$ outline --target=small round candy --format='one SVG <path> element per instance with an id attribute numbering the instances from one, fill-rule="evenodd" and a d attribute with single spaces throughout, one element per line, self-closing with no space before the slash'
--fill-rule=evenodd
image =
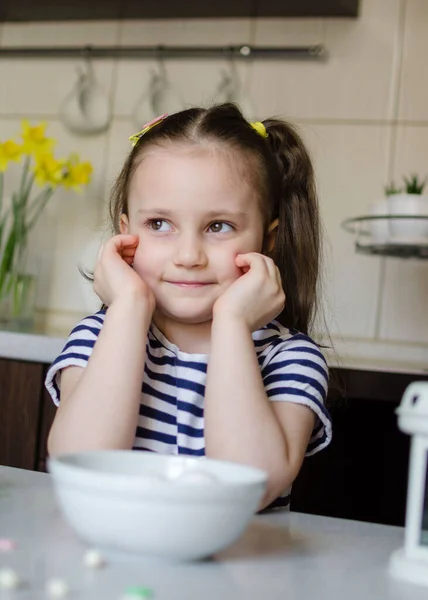
<path id="1" fill-rule="evenodd" d="M 126 589 L 125 593 L 121 600 L 147 600 L 153 596 L 153 591 L 149 588 L 137 586 L 131 586 Z"/>
<path id="2" fill-rule="evenodd" d="M 0 552 L 7 552 L 15 550 L 17 546 L 16 542 L 13 540 L 5 538 L 0 538 Z"/>
<path id="3" fill-rule="evenodd" d="M 20 584 L 20 580 L 18 575 L 13 569 L 8 567 L 0 568 L 0 589 L 9 590 L 18 588 Z"/>
<path id="4" fill-rule="evenodd" d="M 48 581 L 46 585 L 46 591 L 48 595 L 52 598 L 63 598 L 67 596 L 70 590 L 68 585 L 66 581 L 59 578 L 55 578 Z"/>
<path id="5" fill-rule="evenodd" d="M 100 552 L 94 549 L 90 549 L 85 552 L 83 559 L 84 565 L 89 568 L 97 569 L 102 567 L 105 563 L 104 559 Z"/>

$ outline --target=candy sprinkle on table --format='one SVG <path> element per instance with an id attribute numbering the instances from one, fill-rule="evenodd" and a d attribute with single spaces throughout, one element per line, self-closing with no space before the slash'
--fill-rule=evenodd
<path id="1" fill-rule="evenodd" d="M 149 588 L 137 586 L 130 586 L 125 590 L 125 594 L 122 596 L 121 600 L 147 600 L 153 597 L 153 591 Z"/>
<path id="2" fill-rule="evenodd" d="M 15 541 L 7 538 L 0 538 L 0 552 L 8 552 L 13 551 L 16 549 L 17 545 Z"/>

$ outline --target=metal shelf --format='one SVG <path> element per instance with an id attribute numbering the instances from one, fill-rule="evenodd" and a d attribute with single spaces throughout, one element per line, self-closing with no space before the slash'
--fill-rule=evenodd
<path id="1" fill-rule="evenodd" d="M 372 223 L 377 221 L 406 220 L 428 221 L 428 215 L 422 215 L 416 216 L 415 215 L 376 215 L 355 217 L 345 220 L 342 224 L 343 229 L 355 236 L 355 249 L 357 253 L 371 255 L 400 258 L 407 259 L 411 258 L 420 259 L 428 259 L 428 237 L 416 240 L 409 239 L 403 240 L 399 240 L 392 238 L 388 241 L 378 243 L 373 237 L 372 233 L 368 228 Z"/>

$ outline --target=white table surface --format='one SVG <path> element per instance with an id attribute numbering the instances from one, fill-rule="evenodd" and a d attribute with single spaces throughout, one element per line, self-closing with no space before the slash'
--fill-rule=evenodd
<path id="1" fill-rule="evenodd" d="M 61 517 L 56 504 L 49 475 L 0 466 L 0 536 L 14 539 L 18 544 L 16 552 L 0 553 L 0 565 L 13 567 L 24 580 L 26 586 L 15 592 L 0 592 L 0 600 L 45 600 L 44 584 L 49 578 L 58 577 L 66 579 L 71 587 L 70 600 L 119 600 L 128 586 L 135 585 L 149 587 L 154 591 L 153 600 L 418 600 L 428 599 L 428 588 L 393 580 L 386 571 L 391 552 L 402 545 L 403 529 L 399 528 L 293 513 L 279 513 L 255 517 L 244 536 L 231 547 L 210 560 L 191 564 L 171 564 L 144 559 L 133 562 L 109 563 L 101 570 L 90 570 L 81 563 L 85 547 Z"/>

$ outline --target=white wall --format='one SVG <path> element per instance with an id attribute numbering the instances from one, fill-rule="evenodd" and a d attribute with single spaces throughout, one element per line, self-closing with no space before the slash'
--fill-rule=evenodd
<path id="1" fill-rule="evenodd" d="M 256 61 L 238 66 L 261 118 L 278 114 L 298 124 L 314 156 L 326 234 L 326 296 L 328 321 L 333 335 L 344 339 L 337 347 L 351 355 L 384 356 L 428 363 L 428 263 L 355 255 L 352 237 L 341 229 L 341 222 L 348 217 L 366 213 L 369 203 L 382 195 L 384 183 L 412 170 L 428 175 L 428 2 L 424 0 L 363 0 L 360 19 L 271 19 L 212 21 L 149 21 L 5 24 L 0 29 L 1 46 L 49 45 L 180 44 L 228 44 L 251 43 L 263 45 L 324 44 L 330 53 L 328 62 Z M 59 106 L 75 81 L 76 60 L 0 60 L 0 139 L 19 131 L 21 118 L 46 119 L 62 153 L 76 150 L 95 164 L 94 181 L 82 197 L 57 193 L 35 236 L 34 259 L 41 257 L 39 309 L 53 323 L 66 326 L 95 305 L 89 287 L 81 278 L 75 264 L 89 258 L 102 228 L 108 190 L 129 147 L 128 138 L 135 128 L 129 115 L 148 81 L 150 64 L 146 61 L 106 60 L 95 62 L 96 75 L 113 98 L 114 120 L 106 134 L 85 138 L 69 135 L 58 118 Z M 175 61 L 167 64 L 170 79 L 187 104 L 210 101 L 221 78 L 222 61 Z"/>

